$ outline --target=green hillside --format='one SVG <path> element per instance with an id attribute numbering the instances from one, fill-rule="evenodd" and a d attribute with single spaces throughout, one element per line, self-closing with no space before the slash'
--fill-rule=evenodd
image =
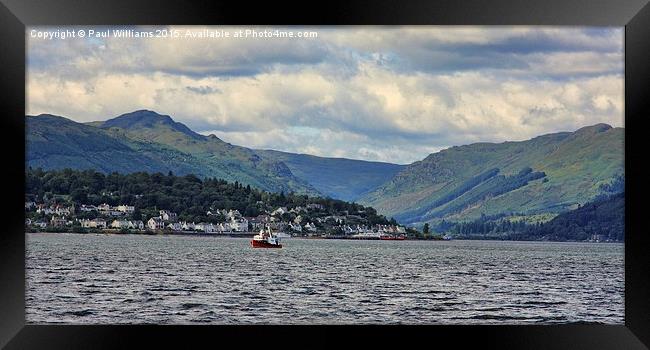
<path id="1" fill-rule="evenodd" d="M 623 154 L 624 129 L 598 124 L 575 131 L 544 135 L 522 142 L 482 143 L 453 147 L 431 155 L 423 160 L 409 165 L 388 182 L 363 197 L 360 202 L 377 208 L 380 213 L 394 217 L 403 223 L 410 224 L 436 223 L 443 219 L 454 221 L 472 220 L 485 215 L 496 215 L 506 213 L 522 213 L 526 214 L 557 213 L 572 209 L 591 200 L 600 194 L 600 185 L 608 183 L 624 172 Z"/>
<path id="2" fill-rule="evenodd" d="M 561 241 L 589 241 L 622 242 L 625 236 L 625 195 L 623 191 L 612 195 L 604 195 L 576 209 L 562 213 L 547 221 L 532 221 L 528 222 L 500 216 L 494 217 L 484 216 L 474 221 L 455 223 L 442 222 L 434 229 L 438 232 L 443 232 L 456 238 L 469 239 L 489 239 Z"/>
<path id="3" fill-rule="evenodd" d="M 214 177 L 233 182 L 238 181 L 264 190 L 276 192 L 292 192 L 328 196 L 333 198 L 352 201 L 386 182 L 402 169 L 403 165 L 336 158 L 327 158 L 273 151 L 254 150 L 230 144 L 213 135 L 206 136 L 196 133 L 183 124 L 176 122 L 169 116 L 146 110 L 139 110 L 105 121 L 78 123 L 65 118 L 44 115 L 26 118 L 28 147 L 26 165 L 48 169 L 96 169 L 103 172 L 113 172 L 128 173 L 137 171 L 164 172 L 171 171 L 176 174 L 194 174 L 204 177 Z"/>
<path id="4" fill-rule="evenodd" d="M 257 151 L 260 156 L 267 159 L 281 161 L 286 164 L 294 175 L 308 182 L 324 195 L 347 201 L 354 201 L 388 181 L 406 166 L 402 165 L 339 158 L 330 158 L 301 154 L 296 154 L 270 150 Z"/>
<path id="5" fill-rule="evenodd" d="M 319 194 L 316 190 L 306 182 L 294 176 L 284 163 L 262 159 L 251 150 L 226 143 L 213 136 L 204 136 L 193 132 L 182 124 L 174 122 L 169 116 L 163 116 L 151 111 L 136 111 L 102 123 L 82 124 L 60 117 L 46 115 L 26 117 L 27 140 L 26 165 L 46 169 L 94 169 L 104 172 L 132 173 L 137 171 L 158 172 L 166 172 L 171 171 L 176 174 L 194 174 L 204 177 L 214 177 L 233 182 L 235 181 L 273 192 L 292 192 L 310 194 Z"/>
<path id="6" fill-rule="evenodd" d="M 591 201 L 603 193 L 603 187 L 624 175 L 623 155 L 624 129 L 602 124 L 585 127 L 573 132 L 564 132 L 539 136 L 527 141 L 497 143 L 480 143 L 453 147 L 430 155 L 409 165 L 404 165 L 335 158 L 327 158 L 268 150 L 254 150 L 230 144 L 213 135 L 205 136 L 195 132 L 168 116 L 141 109 L 106 121 L 82 124 L 60 117 L 50 115 L 26 116 L 26 166 L 47 169 L 94 169 L 106 173 L 112 172 L 129 173 L 140 171 L 195 175 L 242 183 L 271 192 L 291 192 L 327 196 L 348 201 L 354 201 L 376 208 L 380 214 L 395 218 L 403 224 L 422 225 L 426 222 L 436 225 L 442 222 L 468 222 L 484 216 L 513 215 L 520 217 L 552 217 Z"/>
<path id="7" fill-rule="evenodd" d="M 43 115 L 26 117 L 26 165 L 48 169 L 61 169 L 65 168 L 86 169 L 96 169 L 103 172 L 119 171 L 123 172 L 146 171 L 152 172 L 174 170 L 180 172 L 180 167 L 170 168 L 162 162 L 151 158 L 138 152 L 124 142 L 114 138 L 97 128 L 77 123 L 62 117 L 44 114 Z"/>

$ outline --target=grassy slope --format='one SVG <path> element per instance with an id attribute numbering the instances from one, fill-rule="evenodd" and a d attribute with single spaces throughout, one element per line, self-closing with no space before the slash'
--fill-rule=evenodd
<path id="1" fill-rule="evenodd" d="M 100 126 L 116 137 L 126 140 L 133 140 L 143 143 L 148 143 L 174 150 L 191 156 L 194 163 L 209 170 L 212 175 L 230 181 L 239 181 L 263 189 L 278 192 L 282 191 L 315 194 L 319 194 L 309 183 L 294 176 L 286 165 L 278 161 L 271 161 L 260 158 L 253 150 L 227 143 L 214 136 L 204 136 L 193 132 L 182 124 L 174 122 L 167 116 L 161 116 L 149 111 L 140 111 L 125 115 L 135 119 L 144 119 L 144 122 L 134 122 L 128 119 L 120 121 L 124 116 L 118 117 L 105 122 Z M 131 114 L 144 113 L 145 117 Z"/>
<path id="2" fill-rule="evenodd" d="M 76 123 L 65 118 L 51 115 L 26 116 L 26 165 L 34 167 L 40 167 L 48 169 L 62 169 L 67 167 L 81 169 L 95 169 L 105 172 L 119 171 L 128 172 L 143 170 L 154 172 L 170 170 L 164 165 L 135 151 L 126 144 L 113 138 L 100 129 Z"/>
<path id="3" fill-rule="evenodd" d="M 26 165 L 48 169 L 61 169 L 67 167 L 77 169 L 96 169 L 103 172 L 114 172 L 128 173 L 136 171 L 163 172 L 172 171 L 177 174 L 193 173 L 198 175 L 221 178 L 231 181 L 237 181 L 266 190 L 318 194 L 310 185 L 292 175 L 291 171 L 283 163 L 264 161 L 248 149 L 227 144 L 215 137 L 208 137 L 197 134 L 176 125 L 170 125 L 166 122 L 140 125 L 132 125 L 133 130 L 127 130 L 116 127 L 102 129 L 100 123 L 80 124 L 62 117 L 44 115 L 36 117 L 26 116 L 27 132 L 27 144 Z"/>
<path id="4" fill-rule="evenodd" d="M 460 196 L 454 201 L 466 204 L 464 210 L 446 216 L 450 219 L 463 220 L 479 217 L 482 213 L 489 215 L 507 212 L 557 212 L 572 208 L 579 203 L 585 203 L 598 194 L 598 185 L 611 181 L 615 175 L 623 173 L 623 151 L 624 129 L 600 125 L 583 128 L 573 133 L 561 133 L 545 135 L 524 142 L 508 142 L 497 144 L 481 143 L 451 148 L 431 155 L 422 161 L 414 163 L 406 168 L 393 179 L 363 198 L 361 202 L 375 207 L 382 213 L 392 216 L 411 210 L 426 207 L 470 178 L 490 168 L 499 168 L 501 174 L 511 175 L 528 166 L 546 173 L 546 180 L 534 180 L 525 186 L 501 195 L 469 203 L 461 202 L 469 196 Z M 404 218 L 405 222 L 418 223 L 440 219 L 432 215 L 421 221 L 414 221 Z"/>

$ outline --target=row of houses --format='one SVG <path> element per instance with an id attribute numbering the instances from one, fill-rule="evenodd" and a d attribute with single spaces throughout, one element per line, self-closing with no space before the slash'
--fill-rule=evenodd
<path id="1" fill-rule="evenodd" d="M 238 210 L 212 209 L 206 212 L 207 216 L 216 215 L 225 217 L 226 221 L 221 223 L 191 222 L 179 222 L 177 213 L 167 210 L 160 210 L 158 216 L 152 217 L 145 222 L 138 220 L 129 220 L 117 218 L 113 220 L 98 217 L 90 220 L 86 219 L 78 220 L 83 228 L 103 228 L 147 230 L 157 231 L 167 229 L 175 231 L 197 231 L 209 233 L 220 232 L 243 232 L 258 231 L 268 226 L 273 230 L 289 231 L 297 233 L 314 233 L 318 231 L 318 227 L 335 225 L 346 234 L 377 232 L 397 234 L 405 233 L 404 227 L 389 225 L 378 225 L 371 227 L 356 225 L 345 225 L 346 219 L 362 219 L 358 216 L 346 215 L 333 215 L 315 218 L 315 222 L 309 222 L 300 214 L 324 208 L 321 204 L 309 204 L 304 207 L 299 206 L 289 210 L 285 207 L 279 207 L 269 214 L 264 214 L 254 217 L 244 217 Z M 51 206 L 39 205 L 32 202 L 26 202 L 26 208 L 36 207 L 38 211 L 54 215 L 49 222 L 30 222 L 29 224 L 43 227 L 49 225 L 56 227 L 73 224 L 72 220 L 65 220 L 76 211 L 74 206 L 68 207 L 57 205 Z M 78 209 L 83 212 L 95 212 L 111 216 L 118 216 L 135 213 L 134 206 L 123 205 L 113 206 L 104 203 L 97 206 L 89 205 L 81 205 Z M 286 213 L 293 213 L 298 215 L 290 221 L 283 221 L 281 217 Z"/>
<path id="2" fill-rule="evenodd" d="M 211 210 L 207 211 L 206 215 L 210 216 L 214 215 L 216 216 L 220 215 L 224 216 L 227 220 L 237 219 L 242 218 L 242 217 L 241 213 L 237 210 L 215 209 L 217 210 Z"/>
<path id="3" fill-rule="evenodd" d="M 150 218 L 147 222 L 146 227 L 151 230 L 160 230 L 169 229 L 175 231 L 199 231 L 208 233 L 221 232 L 245 232 L 249 231 L 249 223 L 246 218 L 232 219 L 228 222 L 214 224 L 212 223 L 177 222 L 175 221 L 169 222 L 162 217 L 160 216 Z"/>
<path id="4" fill-rule="evenodd" d="M 109 216 L 115 216 L 130 215 L 135 211 L 135 207 L 127 205 L 121 204 L 117 206 L 111 206 L 106 203 L 104 203 L 97 206 L 91 205 L 82 204 L 78 209 L 82 212 L 98 212 L 101 214 Z"/>
<path id="5" fill-rule="evenodd" d="M 97 218 L 93 219 L 83 219 L 79 220 L 82 227 L 87 228 L 104 228 L 127 229 L 131 229 L 144 230 L 146 225 L 140 220 L 122 220 L 116 219 L 111 222 L 106 220 L 102 218 Z"/>
<path id="6" fill-rule="evenodd" d="M 40 214 L 50 215 L 69 216 L 74 213 L 74 206 L 65 206 L 58 204 L 54 205 L 36 204 L 33 202 L 25 202 L 25 208 L 27 209 L 36 208 L 36 212 Z"/>
<path id="7" fill-rule="evenodd" d="M 295 207 L 291 209 L 287 209 L 287 207 L 279 207 L 270 213 L 271 216 L 280 216 L 286 213 L 293 213 L 295 214 L 306 213 L 310 210 L 323 210 L 324 206 L 320 204 L 308 204 L 306 207 L 300 206 Z"/>
<path id="8" fill-rule="evenodd" d="M 67 218 L 63 216 L 62 217 L 52 216 L 51 220 L 48 222 L 40 220 L 36 221 L 32 221 L 32 220 L 28 218 L 25 220 L 25 224 L 30 226 L 34 226 L 38 227 L 43 228 L 47 227 L 48 225 L 54 227 L 60 227 L 74 224 L 72 220 L 65 219 Z"/>
<path id="9" fill-rule="evenodd" d="M 312 222 L 308 223 L 303 226 L 302 227 L 299 223 L 295 223 L 289 222 L 287 226 L 287 229 L 291 230 L 291 231 L 299 233 L 304 232 L 316 232 L 317 230 L 316 226 Z"/>

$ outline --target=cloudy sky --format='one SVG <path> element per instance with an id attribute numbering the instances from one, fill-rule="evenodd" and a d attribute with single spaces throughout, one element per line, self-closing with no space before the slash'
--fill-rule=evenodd
<path id="1" fill-rule="evenodd" d="M 324 156 L 383 161 L 406 164 L 450 146 L 486 141 L 524 140 L 547 132 L 568 131 L 602 122 L 624 127 L 623 54 L 623 27 L 456 27 L 434 26 L 392 27 L 347 26 L 343 27 L 274 28 L 266 27 L 111 27 L 141 31 L 164 29 L 180 34 L 173 38 L 81 38 L 53 39 L 31 38 L 30 31 L 108 29 L 91 27 L 28 28 L 27 114 L 51 113 L 82 122 L 104 120 L 138 109 L 150 109 L 170 116 L 202 134 L 215 134 L 226 142 L 261 149 L 273 149 Z M 317 32 L 316 38 L 233 38 L 239 30 L 279 29 L 285 32 Z M 192 38 L 190 33 L 204 33 L 204 29 L 228 31 L 230 38 Z"/>

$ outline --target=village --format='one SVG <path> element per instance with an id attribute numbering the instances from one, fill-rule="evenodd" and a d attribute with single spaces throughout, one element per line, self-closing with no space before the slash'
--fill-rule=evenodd
<path id="1" fill-rule="evenodd" d="M 158 233 L 212 234 L 248 236 L 268 227 L 275 232 L 282 232 L 294 237 L 308 237 L 369 238 L 382 236 L 405 237 L 407 230 L 401 225 L 360 225 L 361 217 L 353 215 L 328 215 L 307 220 L 308 214 L 322 210 L 323 206 L 319 204 L 310 204 L 293 208 L 281 207 L 254 217 L 243 216 L 238 210 L 228 209 L 219 209 L 209 210 L 205 213 L 207 218 L 213 218 L 208 222 L 191 222 L 179 220 L 177 213 L 163 209 L 159 210 L 156 216 L 151 216 L 145 221 L 133 218 L 136 207 L 122 204 L 114 206 L 104 203 L 96 206 L 83 204 L 79 206 L 55 204 L 50 205 L 25 202 L 25 211 L 38 214 L 42 219 L 25 218 L 26 229 L 33 231 L 64 232 L 147 233 L 151 234 Z"/>

